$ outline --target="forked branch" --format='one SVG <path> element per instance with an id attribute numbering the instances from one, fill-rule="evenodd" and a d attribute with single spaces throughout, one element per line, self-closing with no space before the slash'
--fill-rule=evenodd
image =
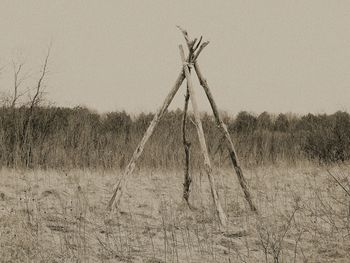
<path id="1" fill-rule="evenodd" d="M 204 41 L 206 42 L 201 43 L 203 38 L 202 35 L 197 43 L 197 38 L 193 39 L 195 40 L 191 40 L 186 30 L 179 26 L 177 26 L 183 35 L 185 39 L 190 55 L 189 58 L 190 58 L 189 62 L 192 63 L 197 60 L 198 57 L 203 50 L 209 43 L 209 41 Z"/>

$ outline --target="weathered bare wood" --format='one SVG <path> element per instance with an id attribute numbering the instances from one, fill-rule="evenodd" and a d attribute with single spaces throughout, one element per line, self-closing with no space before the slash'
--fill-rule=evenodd
<path id="1" fill-rule="evenodd" d="M 205 41 L 207 42 L 203 42 L 199 47 L 197 51 L 194 55 L 193 57 L 193 61 L 196 61 L 198 57 L 203 50 L 209 43 L 209 41 Z"/>
<path id="2" fill-rule="evenodd" d="M 190 187 L 192 180 L 189 169 L 190 169 L 190 148 L 191 144 L 187 139 L 186 133 L 187 123 L 187 118 L 188 120 L 187 114 L 190 95 L 189 93 L 188 86 L 187 88 L 185 97 L 185 101 L 183 115 L 182 128 L 183 142 L 185 154 L 185 161 L 184 174 L 183 193 L 183 197 L 189 206 L 190 206 L 189 201 L 190 191 Z"/>
<path id="3" fill-rule="evenodd" d="M 177 26 L 183 35 L 186 42 L 187 46 L 189 50 L 190 55 L 189 57 L 191 62 L 192 62 L 196 61 L 198 57 L 203 50 L 209 43 L 209 41 L 206 41 L 201 44 L 202 38 L 203 40 L 202 35 L 196 45 L 195 46 L 195 41 L 196 43 L 197 39 L 191 40 L 189 36 L 188 37 L 188 33 L 186 30 L 179 26 Z"/>
<path id="4" fill-rule="evenodd" d="M 148 128 L 141 141 L 134 152 L 132 157 L 120 179 L 115 185 L 113 194 L 108 204 L 107 209 L 109 211 L 111 211 L 114 203 L 118 204 L 121 197 L 126 184 L 126 178 L 133 173 L 136 163 L 136 162 L 142 153 L 145 145 L 148 140 L 152 134 L 156 126 L 167 109 L 170 104 L 185 78 L 185 74 L 181 68 L 181 72 L 179 74 L 173 87 L 165 99 L 162 105 L 157 112 L 154 117 Z"/>
<path id="5" fill-rule="evenodd" d="M 229 150 L 229 154 L 235 171 L 237 175 L 239 182 L 244 193 L 246 199 L 249 205 L 251 210 L 257 213 L 257 209 L 252 200 L 252 198 L 249 190 L 248 185 L 244 177 L 242 169 L 240 167 L 238 159 L 233 143 L 229 134 L 226 126 L 222 120 L 215 102 L 208 85 L 201 72 L 197 62 L 197 58 L 202 51 L 209 43 L 208 41 L 203 43 L 199 46 L 200 41 L 201 43 L 202 37 L 195 47 L 195 50 L 197 50 L 194 55 L 191 56 L 191 60 L 194 65 L 199 81 L 201 85 L 204 89 L 206 93 L 208 99 L 211 105 L 216 121 L 219 127 L 222 131 Z M 187 31 L 180 27 L 179 27 L 184 37 L 190 52 L 193 50 L 193 46 L 190 44 L 192 43 L 188 35 Z"/>
<path id="6" fill-rule="evenodd" d="M 203 38 L 202 35 L 199 40 L 196 45 L 196 46 L 193 47 L 193 50 L 196 51 L 200 45 Z"/>
<path id="7" fill-rule="evenodd" d="M 202 35 L 197 43 L 197 38 L 193 39 L 195 40 L 191 40 L 186 30 L 179 26 L 177 26 L 183 35 L 187 45 L 189 52 L 189 60 L 187 60 L 192 62 L 196 60 L 205 47 L 209 44 L 209 41 L 204 41 L 206 42 L 201 43 L 203 38 Z"/>
<path id="8" fill-rule="evenodd" d="M 229 133 L 225 124 L 222 120 L 215 102 L 208 85 L 207 80 L 203 76 L 201 72 L 197 61 L 194 61 L 194 67 L 201 86 L 202 86 L 210 103 L 217 124 L 223 133 L 229 150 L 229 154 L 240 185 L 244 193 L 245 198 L 249 205 L 251 210 L 257 213 L 257 209 L 252 200 L 252 198 L 249 190 L 248 185 L 244 177 L 243 172 L 239 164 L 239 161 L 235 149 L 234 145 L 232 141 Z"/>
<path id="9" fill-rule="evenodd" d="M 197 104 L 190 73 L 185 57 L 184 51 L 182 45 L 179 46 L 181 59 L 182 59 L 183 67 L 187 81 L 190 97 L 195 119 L 196 127 L 200 144 L 201 149 L 204 159 L 204 167 L 208 177 L 211 189 L 211 192 L 216 211 L 218 215 L 220 222 L 225 227 L 227 219 L 225 214 L 220 203 L 217 192 L 215 186 L 215 181 L 212 175 L 212 170 L 210 161 L 207 147 L 204 135 L 202 124 L 201 122 Z"/>

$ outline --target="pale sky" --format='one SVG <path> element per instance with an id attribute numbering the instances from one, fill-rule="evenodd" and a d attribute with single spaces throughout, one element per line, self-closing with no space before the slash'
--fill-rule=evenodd
<path id="1" fill-rule="evenodd" d="M 13 83 L 11 60 L 25 60 L 24 70 L 33 74 L 25 85 L 30 85 L 43 59 L 48 45 L 53 43 L 49 65 L 50 74 L 46 82 L 47 98 L 58 106 L 84 105 L 100 112 L 123 110 L 131 112 L 154 111 L 158 108 L 175 81 L 181 66 L 178 44 L 184 44 L 182 36 L 175 25 L 182 25 L 193 36 L 202 35 L 211 42 L 200 56 L 199 63 L 216 99 L 219 108 L 234 114 L 242 110 L 261 112 L 331 113 L 337 110 L 350 110 L 350 0 L 254 0 L 200 1 L 132 0 L 96 1 L 0 0 L 0 66 L 6 66 L 0 77 L 0 92 L 7 92 Z M 210 109 L 203 94 L 196 85 L 199 104 L 202 110 Z M 176 97 L 171 108 L 183 107 L 184 87 Z"/>

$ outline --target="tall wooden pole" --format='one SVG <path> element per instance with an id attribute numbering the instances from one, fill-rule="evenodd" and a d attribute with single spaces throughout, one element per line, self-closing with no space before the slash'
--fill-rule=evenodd
<path id="1" fill-rule="evenodd" d="M 190 148 L 191 144 L 188 140 L 186 135 L 187 135 L 186 131 L 187 127 L 187 121 L 188 117 L 187 116 L 189 100 L 190 96 L 188 86 L 186 90 L 184 109 L 182 124 L 182 129 L 183 141 L 185 156 L 184 180 L 183 187 L 183 197 L 189 206 L 190 206 L 189 201 L 190 191 L 190 187 L 192 180 L 191 176 L 190 175 Z"/>
<path id="2" fill-rule="evenodd" d="M 185 75 L 182 69 L 179 74 L 173 87 L 165 99 L 162 105 L 157 112 L 154 117 L 148 128 L 141 141 L 134 152 L 132 157 L 120 179 L 115 185 L 113 194 L 108 204 L 107 209 L 109 211 L 111 211 L 114 203 L 116 202 L 118 204 L 121 196 L 125 187 L 126 182 L 126 178 L 133 173 L 136 163 L 136 162 L 142 153 L 145 145 L 148 140 L 152 134 L 156 126 L 166 111 L 185 78 Z"/>
<path id="3" fill-rule="evenodd" d="M 200 144 L 201 149 L 204 159 L 204 167 L 208 177 L 211 189 L 211 192 L 216 211 L 218 215 L 221 225 L 226 226 L 227 219 L 225 214 L 220 203 L 217 192 L 215 186 L 215 181 L 212 175 L 212 170 L 206 143 L 198 109 L 197 103 L 193 86 L 190 71 L 189 73 L 188 63 L 186 62 L 185 55 L 182 45 L 179 46 L 181 59 L 182 59 L 183 67 L 187 81 L 188 88 L 191 102 L 194 114 L 196 127 Z"/>
<path id="4" fill-rule="evenodd" d="M 252 200 L 252 198 L 249 190 L 248 185 L 244 177 L 243 172 L 239 164 L 239 161 L 232 141 L 229 133 L 225 124 L 222 120 L 215 102 L 208 85 L 207 80 L 203 76 L 201 72 L 197 61 L 194 61 L 194 67 L 201 86 L 202 86 L 210 103 L 217 124 L 220 129 L 223 133 L 226 140 L 228 146 L 230 158 L 239 181 L 241 187 L 244 193 L 245 198 L 249 205 L 251 210 L 257 213 L 257 209 Z"/>

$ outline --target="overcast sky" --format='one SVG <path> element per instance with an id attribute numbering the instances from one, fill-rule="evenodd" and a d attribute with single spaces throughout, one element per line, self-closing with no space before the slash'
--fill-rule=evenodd
<path id="1" fill-rule="evenodd" d="M 278 0 L 176 1 L 157 0 L 147 1 L 116 0 L 112 1 L 62 1 L 1 0 L 0 5 L 0 66 L 6 66 L 0 77 L 0 92 L 8 91 L 12 84 L 11 60 L 25 60 L 24 71 L 32 73 L 26 85 L 33 81 L 50 43 L 52 47 L 49 65 L 50 73 L 46 82 L 47 98 L 59 106 L 83 105 L 99 111 L 125 110 L 131 112 L 154 111 L 159 107 L 175 80 L 181 67 L 178 44 L 183 43 L 182 37 L 175 25 L 182 25 L 193 36 L 203 35 L 210 43 L 200 57 L 199 62 L 220 108 L 234 114 L 242 110 L 259 113 L 263 111 L 304 113 L 308 112 L 329 113 L 339 110 L 350 110 L 350 0 L 328 0 Z M 182 108 L 184 89 L 180 89 L 171 108 Z M 197 85 L 201 110 L 208 110 L 209 106 Z"/>

